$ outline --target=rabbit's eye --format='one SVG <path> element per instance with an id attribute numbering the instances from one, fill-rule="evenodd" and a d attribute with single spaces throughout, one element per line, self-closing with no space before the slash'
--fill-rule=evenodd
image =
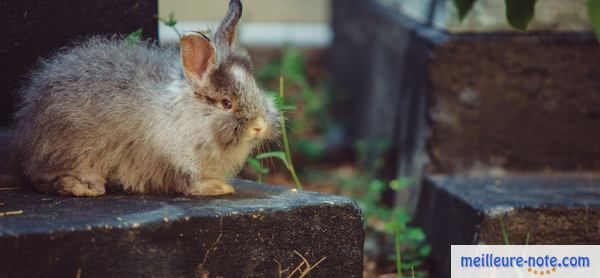
<path id="1" fill-rule="evenodd" d="M 223 109 L 228 110 L 232 108 L 232 104 L 230 100 L 226 99 L 222 99 L 224 100 L 221 100 L 221 104 L 223 108 Z"/>

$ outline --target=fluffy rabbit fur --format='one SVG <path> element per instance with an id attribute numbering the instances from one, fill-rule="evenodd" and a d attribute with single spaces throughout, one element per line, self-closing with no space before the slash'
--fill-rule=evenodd
<path id="1" fill-rule="evenodd" d="M 225 181 L 237 173 L 251 150 L 263 140 L 276 138 L 279 120 L 273 101 L 258 88 L 252 75 L 251 63 L 247 54 L 233 44 L 236 26 L 241 15 L 241 4 L 239 0 L 232 0 L 226 16 L 210 40 L 200 33 L 187 33 L 181 37 L 179 49 L 162 49 L 148 42 L 131 45 L 120 39 L 93 38 L 61 52 L 42 64 L 41 69 L 32 74 L 27 87 L 23 89 L 21 106 L 18 112 L 13 149 L 17 150 L 21 173 L 39 190 L 77 196 L 96 196 L 104 194 L 106 184 L 121 184 L 124 190 L 134 192 L 177 192 L 189 195 L 215 195 L 232 193 L 235 189 Z"/>

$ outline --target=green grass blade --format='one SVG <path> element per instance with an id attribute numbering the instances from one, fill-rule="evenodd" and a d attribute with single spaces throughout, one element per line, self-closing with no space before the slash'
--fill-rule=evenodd
<path id="1" fill-rule="evenodd" d="M 282 151 L 274 151 L 272 152 L 267 152 L 261 153 L 255 156 L 256 159 L 261 160 L 267 158 L 277 158 L 282 160 L 285 162 L 287 162 L 286 153 Z"/>
<path id="2" fill-rule="evenodd" d="M 258 159 L 254 158 L 249 158 L 248 157 L 247 162 L 252 169 L 258 174 L 260 175 L 263 174 L 267 174 L 269 173 L 269 169 L 262 166 L 262 165 Z"/>
<path id="3" fill-rule="evenodd" d="M 292 177 L 295 184 L 298 189 L 302 190 L 303 188 L 297 175 L 295 170 L 291 156 L 291 153 L 289 145 L 289 140 L 287 134 L 287 130 L 285 125 L 285 121 L 284 112 L 280 110 L 280 125 L 283 142 L 284 146 L 284 150 L 287 158 L 286 166 Z M 280 77 L 279 82 L 280 96 L 283 101 L 284 99 L 284 81 L 283 77 Z"/>
<path id="4" fill-rule="evenodd" d="M 499 218 L 500 226 L 503 238 L 505 245 L 510 245 L 509 236 L 504 224 L 503 220 L 501 217 Z"/>
<path id="5" fill-rule="evenodd" d="M 402 278 L 402 267 L 401 250 L 400 252 L 401 245 L 400 230 L 398 227 L 395 231 L 395 237 L 394 235 L 395 241 L 395 248 L 396 260 L 397 274 L 397 278 Z"/>
<path id="6" fill-rule="evenodd" d="M 142 40 L 143 28 L 140 28 L 135 31 L 129 34 L 125 39 L 125 43 L 128 45 L 134 45 L 138 43 Z"/>

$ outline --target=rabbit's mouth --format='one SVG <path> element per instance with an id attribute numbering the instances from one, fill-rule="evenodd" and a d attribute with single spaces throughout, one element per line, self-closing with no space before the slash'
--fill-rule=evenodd
<path id="1" fill-rule="evenodd" d="M 253 120 L 251 124 L 247 127 L 245 132 L 244 141 L 251 142 L 256 142 L 256 143 L 265 139 L 268 133 L 270 132 L 268 124 L 266 122 L 263 117 L 258 117 L 254 120 Z"/>

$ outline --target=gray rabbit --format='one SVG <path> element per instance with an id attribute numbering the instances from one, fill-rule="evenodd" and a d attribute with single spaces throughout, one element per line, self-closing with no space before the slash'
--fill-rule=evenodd
<path id="1" fill-rule="evenodd" d="M 39 190 L 77 196 L 96 196 L 104 194 L 106 184 L 121 184 L 124 190 L 132 192 L 176 192 L 188 195 L 216 195 L 234 193 L 234 188 L 225 181 L 240 171 L 247 156 L 258 143 L 277 137 L 279 118 L 273 100 L 259 89 L 252 75 L 252 65 L 247 54 L 233 43 L 242 8 L 240 0 L 230 0 L 228 12 L 211 39 L 199 33 L 186 33 L 181 37 L 179 49 L 162 49 L 148 42 L 132 44 L 123 39 L 92 38 L 74 47 L 62 51 L 43 63 L 40 69 L 32 74 L 27 87 L 21 91 L 22 103 L 17 114 L 11 149 L 15 150 L 20 173 Z"/>

